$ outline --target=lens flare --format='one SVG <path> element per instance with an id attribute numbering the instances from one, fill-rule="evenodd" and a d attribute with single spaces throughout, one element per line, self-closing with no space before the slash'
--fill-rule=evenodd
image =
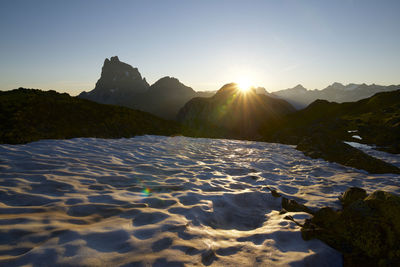
<path id="1" fill-rule="evenodd" d="M 149 188 L 145 188 L 142 190 L 142 194 L 145 196 L 150 196 L 151 194 L 151 189 Z"/>

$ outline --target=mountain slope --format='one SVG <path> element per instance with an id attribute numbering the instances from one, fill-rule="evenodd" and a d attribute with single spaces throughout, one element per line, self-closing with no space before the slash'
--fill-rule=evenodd
<path id="1" fill-rule="evenodd" d="M 147 113 L 123 107 L 100 104 L 83 99 L 72 97 L 65 93 L 61 94 L 54 91 L 45 91 L 20 88 L 12 91 L 0 92 L 0 143 L 24 143 L 42 139 L 59 139 L 81 137 L 118 138 L 146 134 L 168 135 L 175 134 L 180 130 L 179 126 L 174 122 L 164 120 Z"/>
<path id="2" fill-rule="evenodd" d="M 289 115 L 282 120 L 264 128 L 263 133 L 267 140 L 273 140 L 287 143 L 296 144 L 305 137 L 317 134 L 329 136 L 343 140 L 361 142 L 367 144 L 374 144 L 379 146 L 384 150 L 395 153 L 400 153 L 400 90 L 395 91 L 378 93 L 371 97 L 354 102 L 340 103 L 335 103 L 324 100 L 317 100 L 304 109 L 295 113 Z"/>
<path id="3" fill-rule="evenodd" d="M 271 120 L 276 120 L 280 118 L 284 115 L 294 111 L 294 109 L 290 104 L 283 100 L 277 99 L 261 94 L 256 94 L 255 89 L 243 94 L 239 89 L 235 83 L 225 85 L 213 96 L 209 98 L 195 98 L 189 101 L 178 113 L 178 121 L 193 128 L 203 131 L 218 129 L 222 136 L 229 137 L 250 138 L 252 139 L 257 138 L 259 129 L 261 125 Z"/>
<path id="4" fill-rule="evenodd" d="M 133 102 L 138 109 L 149 112 L 160 117 L 167 119 L 176 119 L 177 114 L 180 108 L 184 106 L 185 103 L 191 99 L 196 96 L 196 92 L 190 87 L 186 86 L 177 79 L 172 77 L 163 77 L 149 87 L 147 91 L 137 96 L 137 97 Z"/>

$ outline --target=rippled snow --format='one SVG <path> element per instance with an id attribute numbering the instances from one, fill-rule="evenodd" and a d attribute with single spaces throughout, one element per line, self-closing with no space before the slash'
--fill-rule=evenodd
<path id="1" fill-rule="evenodd" d="M 299 201 L 313 208 L 328 205 L 338 207 L 337 196 L 350 186 L 358 186 L 370 191 L 378 189 L 400 193 L 400 177 L 393 175 L 371 175 L 366 172 L 323 161 L 308 158 L 291 146 L 277 144 L 231 140 L 197 139 L 182 137 L 141 136 L 129 139 L 105 139 L 83 138 L 67 140 L 45 140 L 24 145 L 0 145 L 0 264 L 15 265 L 38 264 L 88 265 L 92 266 L 113 265 L 139 266 L 228 265 L 242 266 L 289 265 L 293 266 L 312 265 L 336 266 L 341 264 L 341 255 L 318 240 L 302 241 L 298 226 L 282 218 L 286 215 L 279 215 L 281 199 L 272 196 L 268 187 L 275 189 L 285 196 Z M 302 213 L 289 213 L 300 221 L 309 215 Z M 394 157 L 390 161 L 398 164 L 398 158 Z"/>

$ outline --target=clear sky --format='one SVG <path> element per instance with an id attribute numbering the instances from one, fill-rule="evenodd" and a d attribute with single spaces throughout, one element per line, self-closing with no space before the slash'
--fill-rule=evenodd
<path id="1" fill-rule="evenodd" d="M 151 83 L 164 76 L 174 76 L 195 90 L 217 90 L 225 83 L 237 81 L 246 77 L 256 86 L 262 86 L 271 91 L 292 87 L 299 83 L 310 89 L 321 89 L 334 82 L 355 83 L 400 84 L 400 1 L 371 0 L 321 0 L 311 1 L 289 0 L 239 1 L 231 0 L 127 1 L 51 0 L 47 1 L 35 0 L 1 0 L 0 5 L 0 90 L 7 90 L 21 87 L 51 89 L 75 95 L 84 90 L 92 90 L 99 76 L 104 59 L 116 55 L 123 61 L 139 69 L 142 75 Z"/>

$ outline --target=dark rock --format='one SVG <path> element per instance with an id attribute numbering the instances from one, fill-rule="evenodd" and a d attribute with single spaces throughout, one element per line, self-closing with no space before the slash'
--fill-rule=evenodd
<path id="1" fill-rule="evenodd" d="M 283 218 L 286 220 L 294 221 L 294 218 L 291 216 L 288 215 Z"/>
<path id="2" fill-rule="evenodd" d="M 282 209 L 281 210 L 279 213 L 280 215 L 285 214 L 289 211 L 286 211 L 288 210 Z"/>
<path id="3" fill-rule="evenodd" d="M 345 207 L 360 199 L 364 199 L 367 195 L 366 191 L 364 189 L 355 187 L 351 187 L 344 192 L 342 196 L 339 196 L 339 199 L 344 207 Z"/>
<path id="4" fill-rule="evenodd" d="M 309 208 L 302 204 L 297 203 L 295 200 L 290 200 L 284 197 L 282 197 L 282 206 L 284 210 L 291 212 L 305 212 L 310 214 L 314 214 L 313 213 Z"/>
<path id="5" fill-rule="evenodd" d="M 281 193 L 280 195 L 274 188 L 272 191 L 271 189 L 271 193 L 273 197 L 281 197 Z"/>
<path id="6" fill-rule="evenodd" d="M 355 189 L 353 188 L 345 192 L 342 197 L 344 205 L 343 210 L 335 211 L 327 207 L 318 210 L 311 219 L 307 219 L 302 229 L 302 237 L 306 240 L 317 238 L 323 241 L 334 248 L 344 253 L 344 261 L 346 266 L 400 266 L 400 197 L 390 193 L 381 191 L 377 191 L 368 196 L 362 198 L 365 192 L 360 188 Z"/>
<path id="7" fill-rule="evenodd" d="M 211 265 L 214 261 L 215 260 L 218 258 L 213 250 L 208 250 L 203 253 L 202 252 L 201 258 L 202 263 L 207 266 Z"/>

